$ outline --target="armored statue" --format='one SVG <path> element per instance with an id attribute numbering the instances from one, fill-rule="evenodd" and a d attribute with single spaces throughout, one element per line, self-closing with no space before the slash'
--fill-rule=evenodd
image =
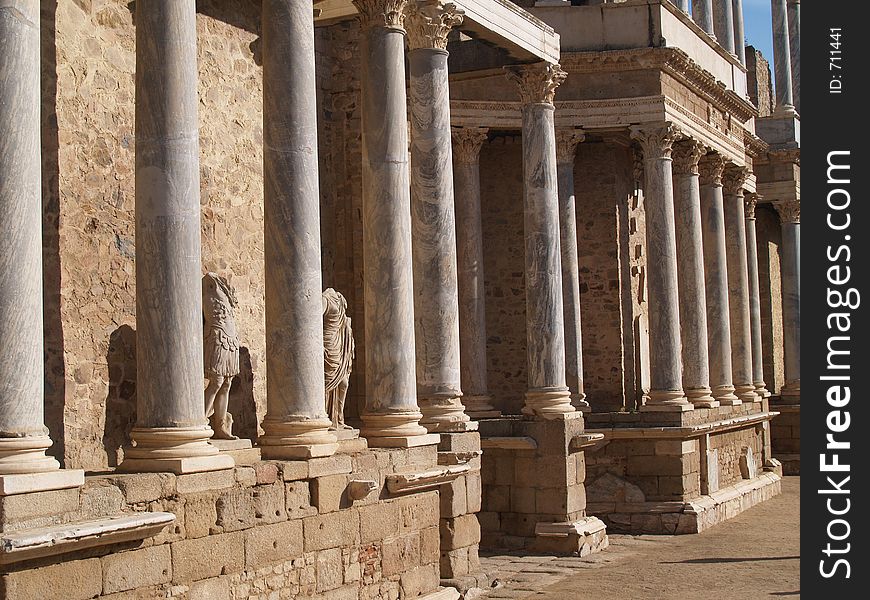
<path id="1" fill-rule="evenodd" d="M 208 382 L 205 392 L 205 414 L 210 420 L 215 439 L 224 439 L 233 440 L 239 438 L 232 434 L 232 415 L 227 411 L 232 380 L 240 371 L 240 343 L 234 318 L 234 309 L 237 305 L 235 292 L 226 279 L 214 273 L 207 273 L 202 280 L 204 323 L 204 374 Z"/>
<path id="2" fill-rule="evenodd" d="M 325 401 L 327 413 L 332 421 L 332 430 L 352 429 L 344 423 L 344 407 L 355 350 L 351 324 L 351 318 L 347 316 L 347 302 L 343 295 L 329 287 L 322 295 L 324 322 L 323 328 L 325 377 Z"/>

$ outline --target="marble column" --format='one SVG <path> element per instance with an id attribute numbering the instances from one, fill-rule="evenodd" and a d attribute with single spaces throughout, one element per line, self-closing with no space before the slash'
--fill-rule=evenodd
<path id="1" fill-rule="evenodd" d="M 744 14 L 743 7 L 743 0 L 732 0 L 732 6 L 734 30 L 734 38 L 735 54 L 742 65 L 746 66 L 745 39 Z"/>
<path id="2" fill-rule="evenodd" d="M 692 16 L 694 21 L 709 35 L 714 39 L 716 39 L 713 22 L 713 0 L 692 0 Z"/>
<path id="3" fill-rule="evenodd" d="M 138 0 L 136 4 L 135 193 L 137 374 L 137 421 L 130 435 L 136 445 L 126 449 L 122 470 L 190 472 L 233 467 L 234 460 L 207 442 L 213 433 L 205 418 L 203 388 L 203 337 L 201 288 L 200 205 L 196 27 L 196 9 L 193 1 L 171 3 L 158 0 Z"/>
<path id="4" fill-rule="evenodd" d="M 548 419 L 559 418 L 566 414 L 575 412 L 566 383 L 564 325 L 563 317 L 558 194 L 553 101 L 556 89 L 567 76 L 558 64 L 542 63 L 505 67 L 507 78 L 517 84 L 522 103 L 522 134 L 523 144 L 526 321 L 527 337 L 528 385 L 523 413 Z"/>
<path id="5" fill-rule="evenodd" d="M 572 128 L 556 130 L 556 152 L 559 204 L 560 239 L 562 276 L 562 292 L 565 333 L 566 367 L 566 379 L 571 395 L 572 404 L 576 409 L 586 412 L 591 410 L 584 391 L 582 350 L 580 285 L 574 183 L 574 166 L 577 146 L 586 137 L 582 131 Z"/>
<path id="6" fill-rule="evenodd" d="M 722 47 L 731 54 L 735 56 L 734 20 L 732 0 L 713 0 L 713 11 L 714 31 L 717 39 Z"/>
<path id="7" fill-rule="evenodd" d="M 689 0 L 671 0 L 674 5 L 684 12 L 688 14 L 689 10 Z"/>
<path id="8" fill-rule="evenodd" d="M 724 208 L 722 188 L 722 177 L 726 161 L 719 154 L 711 153 L 701 159 L 699 167 L 701 198 L 701 213 L 707 316 L 708 356 L 712 396 L 723 405 L 738 405 L 742 403 L 734 393 L 735 389 L 732 382 L 731 335 Z"/>
<path id="9" fill-rule="evenodd" d="M 789 27 L 787 9 L 787 0 L 771 0 L 775 83 L 776 99 L 776 113 L 782 115 L 793 115 L 795 112 L 792 83 L 791 54 L 789 35 Z"/>
<path id="10" fill-rule="evenodd" d="M 631 135 L 639 144 L 643 153 L 645 178 L 644 197 L 646 211 L 647 283 L 649 299 L 649 333 L 650 385 L 649 400 L 641 410 L 658 411 L 686 411 L 694 408 L 683 391 L 677 257 L 671 148 L 678 134 L 670 123 L 655 123 L 633 128 Z"/>
<path id="11" fill-rule="evenodd" d="M 731 329 L 732 379 L 736 394 L 742 402 L 755 402 L 761 399 L 755 392 L 752 359 L 750 314 L 750 297 L 748 269 L 743 186 L 750 173 L 745 167 L 727 166 L 723 176 L 723 196 L 725 223 L 727 275 L 729 295 L 729 313 Z"/>
<path id="12" fill-rule="evenodd" d="M 782 231 L 781 264 L 782 278 L 785 383 L 780 392 L 781 402 L 788 404 L 800 404 L 800 202 L 795 200 L 774 202 L 775 207 L 780 216 Z"/>
<path id="13" fill-rule="evenodd" d="M 328 431 L 331 423 L 325 408 L 321 263 L 314 32 L 310 0 L 263 0 L 261 17 L 263 77 L 265 308 L 267 379 L 267 410 L 259 443 L 264 458 L 285 459 L 329 456 L 338 449 L 336 436 Z"/>
<path id="14" fill-rule="evenodd" d="M 452 27 L 461 23 L 463 13 L 453 4 L 446 4 L 438 0 L 410 0 L 407 13 L 410 121 L 411 125 L 411 220 L 413 249 L 417 395 L 423 417 L 420 423 L 430 431 L 464 431 L 475 429 L 461 402 L 458 292 L 448 73 L 447 37 Z"/>
<path id="15" fill-rule="evenodd" d="M 800 114 L 800 0 L 788 0 L 787 10 L 788 16 L 790 60 L 790 64 L 792 80 L 792 100 L 796 111 Z"/>
<path id="16" fill-rule="evenodd" d="M 686 140 L 675 144 L 673 152 L 673 169 L 675 181 L 675 208 L 676 242 L 679 289 L 680 326 L 682 342 L 683 385 L 687 398 L 697 408 L 713 408 L 720 405 L 712 396 L 709 381 L 709 369 L 703 247 L 701 217 L 701 207 L 698 162 L 705 152 L 704 146 L 696 140 Z"/>
<path id="17" fill-rule="evenodd" d="M 36 0 L 0 4 L 0 136 L 0 312 L 0 338 L 6 351 L 0 366 L 0 476 L 56 471 L 60 464 L 44 452 L 53 444 L 44 423 L 42 244 L 40 53 L 40 3 Z"/>
<path id="18" fill-rule="evenodd" d="M 752 364 L 753 381 L 756 394 L 762 399 L 767 398 L 772 394 L 767 390 L 763 374 L 763 360 L 760 291 L 755 210 L 760 197 L 757 193 L 746 194 L 745 201 L 745 221 L 747 252 L 747 263 L 749 283 L 750 320 L 751 338 Z"/>
<path id="19" fill-rule="evenodd" d="M 362 416 L 362 432 L 370 446 L 403 447 L 437 442 L 438 435 L 427 435 L 427 430 L 418 423 L 422 417 L 416 399 L 416 370 L 407 110 L 404 64 L 405 0 L 354 0 L 360 19 L 362 142 L 362 198 L 365 328 L 366 404 Z"/>
<path id="20" fill-rule="evenodd" d="M 459 298 L 460 376 L 464 394 L 463 399 L 467 414 L 476 419 L 496 417 L 501 413 L 492 406 L 487 383 L 486 336 L 483 242 L 479 170 L 479 153 L 489 131 L 484 128 L 455 128 L 452 133 L 453 141 L 453 166 L 455 201 L 458 285 Z"/>

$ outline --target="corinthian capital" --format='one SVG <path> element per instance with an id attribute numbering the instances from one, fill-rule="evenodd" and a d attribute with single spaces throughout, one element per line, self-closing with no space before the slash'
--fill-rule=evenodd
<path id="1" fill-rule="evenodd" d="M 507 79 L 515 83 L 518 87 L 522 104 L 553 104 L 555 92 L 558 87 L 566 78 L 567 74 L 558 64 L 543 62 L 526 65 L 512 65 L 504 67 Z"/>
<path id="2" fill-rule="evenodd" d="M 408 0 L 352 0 L 352 4 L 357 8 L 358 14 L 362 29 L 364 30 L 374 27 L 383 27 L 389 29 L 404 31 L 405 10 L 405 6 Z"/>
<path id="3" fill-rule="evenodd" d="M 705 147 L 699 141 L 692 139 L 688 139 L 674 145 L 673 154 L 673 169 L 674 173 L 686 175 L 699 175 L 699 162 L 706 152 Z"/>
<path id="4" fill-rule="evenodd" d="M 709 153 L 700 160 L 699 164 L 700 184 L 705 185 L 722 186 L 722 178 L 726 163 L 723 157 L 717 153 Z"/>
<path id="5" fill-rule="evenodd" d="M 453 27 L 459 25 L 463 20 L 464 11 L 452 3 L 439 0 L 410 0 L 406 9 L 407 17 L 407 30 L 410 49 L 446 49 L 448 35 Z"/>
<path id="6" fill-rule="evenodd" d="M 779 214 L 782 223 L 800 224 L 800 201 L 793 199 L 792 200 L 776 201 L 773 203 L 775 208 Z"/>
<path id="7" fill-rule="evenodd" d="M 453 148 L 453 157 L 457 162 L 467 164 L 474 164 L 478 162 L 480 149 L 487 138 L 488 132 L 488 128 L 452 128 Z"/>
<path id="8" fill-rule="evenodd" d="M 749 169 L 745 167 L 740 167 L 731 165 L 726 167 L 722 180 L 724 194 L 742 194 L 743 190 L 743 186 L 751 173 Z"/>
<path id="9" fill-rule="evenodd" d="M 631 129 L 631 137 L 639 143 L 645 160 L 655 159 L 670 158 L 674 142 L 679 138 L 679 133 L 676 127 L 672 124 L 668 122 L 663 122 L 648 125 L 636 126 Z"/>
<path id="10" fill-rule="evenodd" d="M 585 134 L 582 130 L 571 128 L 556 128 L 556 155 L 558 163 L 574 162 L 576 150 L 577 145 L 585 140 Z"/>
<path id="11" fill-rule="evenodd" d="M 745 220 L 756 220 L 755 211 L 758 203 L 762 198 L 762 196 L 756 193 L 747 193 L 744 198 L 745 210 Z"/>

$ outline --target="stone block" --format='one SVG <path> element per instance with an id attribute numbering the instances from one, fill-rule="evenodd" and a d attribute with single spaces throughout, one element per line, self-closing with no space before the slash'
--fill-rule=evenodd
<path id="1" fill-rule="evenodd" d="M 501 529 L 501 520 L 500 513 L 494 512 L 479 512 L 477 515 L 480 526 L 483 531 L 492 532 L 497 531 Z"/>
<path id="2" fill-rule="evenodd" d="M 251 528 L 245 532 L 245 563 L 247 567 L 256 569 L 283 562 L 302 555 L 303 551 L 303 527 L 301 519 Z"/>
<path id="3" fill-rule="evenodd" d="M 172 563 L 170 546 L 165 544 L 127 552 L 121 552 L 107 555 L 102 558 L 102 569 L 103 593 L 107 594 L 126 591 L 149 586 L 169 583 L 172 578 Z"/>
<path id="4" fill-rule="evenodd" d="M 655 454 L 661 456 L 680 456 L 693 453 L 697 450 L 697 441 L 693 440 L 686 441 L 676 440 L 661 440 L 655 442 Z"/>
<path id="5" fill-rule="evenodd" d="M 513 485 L 515 480 L 515 460 L 513 456 L 508 455 L 506 456 L 495 456 L 495 462 L 494 483 L 497 485 Z"/>
<path id="6" fill-rule="evenodd" d="M 329 457 L 315 458 L 308 460 L 308 478 L 315 478 L 340 474 L 349 474 L 352 470 L 352 461 L 349 455 L 334 455 Z"/>
<path id="7" fill-rule="evenodd" d="M 506 485 L 494 486 L 485 485 L 483 489 L 483 510 L 497 512 L 506 512 L 510 510 L 511 494 L 511 486 Z"/>
<path id="8" fill-rule="evenodd" d="M 172 583 L 184 583 L 243 571 L 245 560 L 245 551 L 244 534 L 240 532 L 234 532 L 193 539 L 177 541 L 171 544 L 172 558 Z"/>
<path id="9" fill-rule="evenodd" d="M 678 476 L 690 472 L 689 466 L 687 461 L 683 461 L 681 457 L 667 456 L 629 456 L 627 463 L 627 473 L 630 477 L 643 476 Z"/>
<path id="10" fill-rule="evenodd" d="M 115 475 L 114 480 L 123 493 L 127 503 L 132 504 L 155 501 L 161 498 L 176 495 L 176 475 L 168 473 L 137 473 L 133 474 Z"/>
<path id="11" fill-rule="evenodd" d="M 385 501 L 359 508 L 361 529 L 360 533 L 362 544 L 379 540 L 399 534 L 399 506 L 398 501 Z"/>
<path id="12" fill-rule="evenodd" d="M 468 513 L 466 481 L 466 477 L 458 477 L 452 481 L 440 486 L 440 510 L 442 518 L 457 516 Z"/>
<path id="13" fill-rule="evenodd" d="M 255 469 L 251 466 L 237 466 L 235 470 L 235 479 L 237 484 L 243 487 L 250 487 L 256 485 L 257 481 Z M 237 460 L 237 465 L 239 464 Z"/>
<path id="14" fill-rule="evenodd" d="M 225 532 L 239 531 L 254 526 L 256 522 L 255 509 L 253 499 L 253 488 L 235 489 L 220 495 L 216 502 L 216 523 Z"/>
<path id="15" fill-rule="evenodd" d="M 535 513 L 542 514 L 563 515 L 567 516 L 568 510 L 568 503 L 567 488 L 546 488 L 535 490 Z M 563 516 L 560 520 L 564 520 Z"/>
<path id="16" fill-rule="evenodd" d="M 443 521 L 440 529 L 441 545 L 442 550 L 459 548 L 478 544 L 480 541 L 480 525 L 476 515 L 472 514 L 468 514 L 452 519 L 447 519 Z"/>
<path id="17" fill-rule="evenodd" d="M 462 548 L 442 551 L 440 557 L 440 574 L 441 578 L 447 578 L 460 577 L 466 575 L 470 572 L 469 568 L 468 553 L 468 546 Z"/>
<path id="18" fill-rule="evenodd" d="M 438 452 L 472 452 L 480 449 L 480 434 L 477 432 L 462 432 L 460 433 L 441 433 L 441 439 L 438 445 Z"/>
<path id="19" fill-rule="evenodd" d="M 510 512 L 531 514 L 536 512 L 536 506 L 535 502 L 536 492 L 535 488 L 525 487 L 514 487 L 509 490 L 511 495 L 510 502 Z"/>
<path id="20" fill-rule="evenodd" d="M 413 598 L 427 593 L 436 591 L 439 586 L 439 581 L 438 564 L 425 565 L 408 570 L 402 573 L 400 583 L 402 590 L 402 597 L 407 598 Z"/>
<path id="21" fill-rule="evenodd" d="M 272 484 L 279 480 L 279 471 L 277 466 L 275 463 L 267 462 L 259 462 L 253 466 L 254 471 L 257 484 Z"/>
<path id="22" fill-rule="evenodd" d="M 5 600 L 85 600 L 101 595 L 103 582 L 101 561 L 97 558 L 86 559 L 62 562 L 43 567 L 8 573 L 0 575 L 0 589 Z"/>
<path id="23" fill-rule="evenodd" d="M 306 552 L 322 550 L 356 544 L 360 542 L 360 517 L 358 509 L 347 509 L 338 512 L 303 518 L 304 548 Z"/>
<path id="24" fill-rule="evenodd" d="M 232 600 L 230 581 L 228 577 L 221 577 L 220 578 L 208 579 L 195 582 L 189 585 L 188 600 Z"/>
<path id="25" fill-rule="evenodd" d="M 439 528 L 433 527 L 428 527 L 420 531 L 420 564 L 432 563 L 439 560 L 440 546 L 440 535 Z"/>
<path id="26" fill-rule="evenodd" d="M 318 553 L 315 561 L 317 582 L 316 583 L 316 589 L 317 593 L 341 587 L 343 580 L 344 570 L 342 560 L 342 550 L 338 548 L 321 551 Z"/>
<path id="27" fill-rule="evenodd" d="M 119 514 L 126 503 L 124 495 L 120 489 L 105 478 L 89 478 L 80 490 L 80 509 L 76 519 L 91 520 Z"/>
<path id="28" fill-rule="evenodd" d="M 317 509 L 311 505 L 310 487 L 308 481 L 296 481 L 285 484 L 285 504 L 288 518 L 295 519 L 311 516 L 317 513 Z"/>
<path id="29" fill-rule="evenodd" d="M 413 465 L 417 467 L 429 467 L 438 464 L 438 457 L 437 455 L 438 449 L 437 445 L 432 444 L 413 447 L 407 449 L 407 457 L 408 465 Z"/>
<path id="30" fill-rule="evenodd" d="M 401 573 L 419 565 L 421 556 L 420 545 L 420 537 L 417 532 L 386 540 L 382 543 L 382 570 L 384 578 Z"/>
<path id="31" fill-rule="evenodd" d="M 567 510 L 569 514 L 577 512 L 584 511 L 587 503 L 585 486 L 581 484 L 572 485 L 567 487 Z"/>
<path id="32" fill-rule="evenodd" d="M 276 484 L 257 486 L 253 489 L 253 502 L 257 524 L 282 522 L 287 519 L 284 491 L 284 486 L 277 482 Z"/>
<path id="33" fill-rule="evenodd" d="M 200 494 L 191 496 L 185 499 L 184 522 L 185 532 L 187 538 L 195 538 L 209 535 L 217 522 L 217 518 L 216 498 L 210 494 Z"/>
<path id="34" fill-rule="evenodd" d="M 219 490 L 234 487 L 235 483 L 235 476 L 234 469 L 223 469 L 221 470 L 187 474 L 178 476 L 176 480 L 176 489 L 179 494 L 186 494 L 214 490 Z"/>
<path id="35" fill-rule="evenodd" d="M 319 477 L 311 480 L 310 484 L 312 505 L 316 507 L 319 513 L 333 512 L 343 508 L 348 508 L 352 503 L 346 492 L 348 481 L 348 475 L 339 474 Z"/>
<path id="36" fill-rule="evenodd" d="M 280 477 L 285 481 L 297 481 L 309 478 L 309 466 L 308 461 L 282 461 L 273 463 L 279 471 Z"/>
<path id="37" fill-rule="evenodd" d="M 465 476 L 465 480 L 467 496 L 467 509 L 469 513 L 476 513 L 481 511 L 482 506 L 482 480 L 479 472 L 472 472 Z"/>
<path id="38" fill-rule="evenodd" d="M 406 496 L 398 499 L 399 509 L 399 529 L 401 533 L 439 525 L 439 495 L 435 490 Z"/>

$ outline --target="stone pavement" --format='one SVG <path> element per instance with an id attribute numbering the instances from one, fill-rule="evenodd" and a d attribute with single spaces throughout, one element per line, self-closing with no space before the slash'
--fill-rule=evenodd
<path id="1" fill-rule="evenodd" d="M 705 533 L 685 536 L 611 535 L 609 549 L 586 557 L 525 556 L 514 554 L 481 555 L 481 564 L 494 586 L 479 596 L 484 598 L 587 599 L 639 599 L 672 600 L 714 598 L 718 600 L 800 596 L 799 573 L 799 477 L 786 477 L 783 481 L 783 494 L 751 509 Z"/>

